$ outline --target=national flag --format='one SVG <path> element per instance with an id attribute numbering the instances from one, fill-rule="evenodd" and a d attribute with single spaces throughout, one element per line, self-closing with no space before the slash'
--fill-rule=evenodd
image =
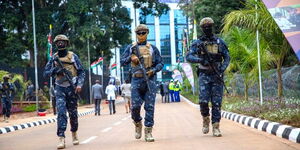
<path id="1" fill-rule="evenodd" d="M 102 65 L 103 63 L 103 57 L 101 57 L 96 61 L 95 61 L 91 64 L 91 68 L 93 68 L 97 66 L 98 65 Z"/>
<path id="2" fill-rule="evenodd" d="M 49 27 L 50 31 L 47 37 L 48 38 L 47 49 L 47 55 L 48 61 L 52 56 L 53 55 L 52 48 L 52 26 L 50 23 Z"/>
<path id="3" fill-rule="evenodd" d="M 117 68 L 117 64 L 115 63 L 111 65 L 111 70 L 112 70 Z"/>

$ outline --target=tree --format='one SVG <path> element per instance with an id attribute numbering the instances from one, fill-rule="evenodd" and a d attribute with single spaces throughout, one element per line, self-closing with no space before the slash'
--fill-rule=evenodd
<path id="1" fill-rule="evenodd" d="M 239 0 L 241 1 L 233 0 L 189 0 L 191 1 L 185 0 L 181 0 L 180 2 L 180 6 L 184 11 L 191 19 L 195 19 L 199 23 L 202 18 L 206 17 L 210 17 L 214 20 L 216 32 L 219 33 L 222 28 L 223 21 L 224 15 L 230 12 L 230 11 L 239 9 L 243 7 L 242 3 L 246 0 Z"/>
<path id="2" fill-rule="evenodd" d="M 244 94 L 245 100 L 248 100 L 248 89 L 252 86 L 253 86 L 255 82 L 258 82 L 257 55 L 256 43 L 255 39 L 256 37 L 254 33 L 248 30 L 237 28 L 239 27 L 232 27 L 227 33 L 226 31 L 225 38 L 226 42 L 229 43 L 228 46 L 231 58 L 231 62 L 229 68 L 227 69 L 227 73 L 232 74 L 242 74 L 244 81 L 244 89 L 245 87 Z M 272 58 L 267 52 L 268 47 L 266 43 L 262 38 L 260 42 L 261 51 L 260 51 L 262 58 L 261 65 L 262 63 L 262 68 L 266 68 L 270 62 Z M 234 75 L 230 75 L 228 76 L 234 77 Z"/>
<path id="3" fill-rule="evenodd" d="M 88 39 L 90 41 L 91 55 L 91 61 L 96 60 L 102 54 L 99 52 L 103 51 L 106 59 L 110 59 L 111 56 L 110 49 L 117 46 L 127 44 L 131 42 L 130 36 L 131 32 L 130 27 L 131 21 L 128 10 L 121 5 L 121 0 L 94 0 L 84 1 L 78 0 L 66 1 L 44 0 L 37 0 L 35 3 L 35 9 L 38 57 L 38 66 L 43 67 L 47 60 L 46 54 L 47 36 L 49 32 L 49 25 L 53 23 L 53 36 L 60 34 L 65 34 L 70 38 L 71 44 L 71 50 L 75 51 L 81 58 L 86 66 L 88 67 L 86 53 L 87 46 L 86 45 Z M 0 1 L 0 7 L 1 11 L 0 18 L 0 56 L 1 58 L 0 63 L 4 63 L 10 66 L 21 66 L 23 67 L 27 65 L 34 66 L 32 57 L 31 57 L 30 62 L 24 63 L 25 61 L 21 59 L 21 54 L 28 50 L 30 51 L 31 56 L 34 54 L 33 46 L 32 23 L 32 6 L 31 1 L 13 0 L 11 1 Z M 144 8 L 148 6 L 154 10 L 153 12 L 147 12 L 157 15 L 161 14 L 166 10 L 165 5 L 156 0 L 135 0 L 136 8 Z M 145 3 L 149 5 L 138 5 Z"/>
<path id="4" fill-rule="evenodd" d="M 273 59 L 273 63 L 274 63 L 277 69 L 278 92 L 278 96 L 281 100 L 283 94 L 282 75 L 281 70 L 283 64 L 283 60 L 288 56 L 286 55 L 290 53 L 291 49 L 287 41 L 279 28 L 274 20 L 261 0 L 256 1 L 254 0 L 248 0 L 245 5 L 244 9 L 233 11 L 227 15 L 224 20 L 224 26 L 223 31 L 226 32 L 230 30 L 234 26 L 239 26 L 239 27 L 251 30 L 254 33 L 257 29 L 264 40 L 268 41 L 269 51 Z M 256 21 L 256 11 L 258 15 L 258 17 Z M 257 6 L 257 9 L 254 7 Z"/>

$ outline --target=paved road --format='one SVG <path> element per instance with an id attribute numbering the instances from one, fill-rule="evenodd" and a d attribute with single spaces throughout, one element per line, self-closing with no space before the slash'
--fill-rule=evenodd
<path id="1" fill-rule="evenodd" d="M 79 129 L 78 133 L 81 144 L 75 147 L 71 143 L 71 135 L 69 131 L 69 125 L 66 134 L 66 139 L 67 149 L 80 150 L 167 150 L 218 150 L 291 150 L 300 149 L 300 144 L 295 143 L 248 127 L 222 118 L 221 127 L 223 137 L 217 138 L 211 136 L 211 133 L 204 135 L 201 132 L 201 122 L 199 110 L 195 109 L 185 102 L 178 103 L 164 104 L 158 102 L 156 105 L 155 120 L 155 124 L 153 132 L 156 141 L 153 143 L 146 143 L 143 139 L 139 140 L 134 139 L 134 127 L 130 115 L 125 113 L 125 109 L 123 103 L 117 104 L 117 113 L 109 116 L 107 106 L 105 106 L 101 116 L 88 115 L 79 119 Z M 6 134 L 0 135 L 0 150 L 52 150 L 56 148 L 58 138 L 56 136 L 56 123 L 45 125 L 18 131 Z"/>

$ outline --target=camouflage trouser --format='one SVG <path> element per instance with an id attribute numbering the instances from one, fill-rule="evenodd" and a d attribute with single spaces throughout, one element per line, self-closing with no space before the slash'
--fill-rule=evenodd
<path id="1" fill-rule="evenodd" d="M 2 114 L 9 118 L 10 116 L 10 114 L 12 103 L 10 99 L 11 98 L 3 97 L 2 98 Z"/>
<path id="2" fill-rule="evenodd" d="M 208 105 L 209 101 L 211 101 L 212 107 L 211 114 L 212 112 L 212 119 L 211 117 L 212 123 L 219 122 L 220 122 L 221 116 L 221 108 L 223 92 L 223 86 L 221 82 L 218 80 L 216 75 L 206 74 L 201 72 L 199 75 L 199 86 L 200 90 L 199 95 L 199 100 L 201 115 L 204 117 L 209 116 L 209 109 Z"/>
<path id="3" fill-rule="evenodd" d="M 73 90 L 71 86 L 67 87 L 62 87 L 57 85 L 55 88 L 56 92 L 55 93 L 56 100 L 57 114 L 57 136 L 64 137 L 65 137 L 64 131 L 65 133 L 67 126 L 67 118 L 66 111 L 68 111 L 70 119 L 71 129 L 72 132 L 76 132 L 78 129 L 78 118 L 77 103 L 77 99 L 72 90 Z"/>
<path id="4" fill-rule="evenodd" d="M 152 127 L 154 124 L 154 119 L 153 121 L 154 115 L 154 111 L 155 101 L 156 93 L 155 95 L 156 88 L 155 81 L 149 80 L 149 85 L 151 89 L 151 93 L 149 90 L 148 92 L 146 81 L 142 78 L 137 78 L 133 77 L 132 80 L 131 85 L 132 89 L 131 91 L 132 105 L 131 109 L 132 119 L 136 122 L 138 122 L 142 120 L 142 118 L 140 115 L 141 105 L 142 107 L 143 102 L 145 102 L 144 106 L 145 112 L 145 118 L 144 125 L 147 127 Z"/>

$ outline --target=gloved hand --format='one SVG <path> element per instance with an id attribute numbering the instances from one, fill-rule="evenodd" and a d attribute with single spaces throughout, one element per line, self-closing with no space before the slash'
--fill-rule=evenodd
<path id="1" fill-rule="evenodd" d="M 146 73 L 148 77 L 152 77 L 155 73 L 156 72 L 152 69 L 146 72 Z"/>
<path id="2" fill-rule="evenodd" d="M 132 54 L 131 57 L 131 61 L 136 65 L 140 64 L 139 63 L 139 59 L 136 55 Z"/>
<path id="3" fill-rule="evenodd" d="M 75 90 L 75 93 L 80 93 L 82 89 L 81 88 L 80 86 L 77 86 Z"/>

